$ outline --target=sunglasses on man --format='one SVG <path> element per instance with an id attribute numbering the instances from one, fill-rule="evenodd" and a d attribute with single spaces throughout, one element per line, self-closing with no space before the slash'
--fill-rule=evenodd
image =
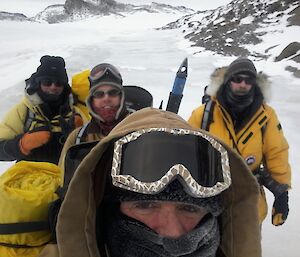
<path id="1" fill-rule="evenodd" d="M 63 87 L 64 85 L 65 84 L 60 81 L 56 79 L 46 78 L 44 79 L 42 79 L 39 81 L 41 85 L 48 87 L 49 87 L 53 84 L 57 87 Z"/>
<path id="2" fill-rule="evenodd" d="M 255 77 L 244 76 L 240 75 L 234 75 L 233 77 L 232 75 L 231 81 L 235 83 L 242 83 L 243 81 L 247 84 L 251 85 L 255 84 L 256 80 Z"/>
<path id="3" fill-rule="evenodd" d="M 106 95 L 110 97 L 115 97 L 120 95 L 121 93 L 122 92 L 118 89 L 112 89 L 105 91 L 101 90 L 97 90 L 92 93 L 92 96 L 95 98 L 101 99 L 102 98 Z"/>

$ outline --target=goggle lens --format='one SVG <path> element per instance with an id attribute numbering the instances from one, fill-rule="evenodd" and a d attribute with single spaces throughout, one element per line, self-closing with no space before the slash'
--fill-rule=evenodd
<path id="1" fill-rule="evenodd" d="M 165 128 L 166 131 L 162 131 L 158 128 L 151 129 L 135 132 L 122 138 L 115 143 L 112 171 L 113 184 L 118 187 L 137 192 L 149 194 L 153 194 L 158 193 L 163 190 L 165 186 L 178 177 L 186 189 L 195 197 L 207 197 L 216 195 L 230 186 L 231 181 L 228 154 L 224 147 L 214 139 L 197 131 L 170 129 Z"/>
<path id="2" fill-rule="evenodd" d="M 166 133 L 162 136 L 162 132 L 153 132 L 150 134 L 145 134 L 141 136 L 136 140 L 124 145 L 122 153 L 123 159 L 120 174 L 134 176 L 137 180 L 145 182 L 152 182 L 157 181 L 175 164 L 182 164 L 189 170 L 192 176 L 197 182 L 203 186 L 213 186 L 219 181 L 223 181 L 221 169 L 220 163 L 221 159 L 220 153 L 214 150 L 207 140 L 191 135 L 186 135 L 178 136 Z"/>

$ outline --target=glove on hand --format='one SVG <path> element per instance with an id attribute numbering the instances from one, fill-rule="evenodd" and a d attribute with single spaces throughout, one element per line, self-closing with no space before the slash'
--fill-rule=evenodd
<path id="1" fill-rule="evenodd" d="M 19 141 L 19 147 L 21 152 L 25 155 L 29 155 L 31 151 L 32 150 L 41 146 L 45 144 L 49 141 L 51 133 L 50 131 L 46 131 L 44 130 L 42 131 L 28 132 L 23 135 Z"/>
<path id="2" fill-rule="evenodd" d="M 275 198 L 273 205 L 272 212 L 272 223 L 274 226 L 278 226 L 283 224 L 286 220 L 289 212 L 288 197 L 288 191 L 283 192 L 283 193 L 276 197 Z"/>

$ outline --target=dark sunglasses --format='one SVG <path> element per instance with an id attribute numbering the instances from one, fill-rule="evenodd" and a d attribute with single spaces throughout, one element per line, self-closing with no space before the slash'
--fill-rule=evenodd
<path id="1" fill-rule="evenodd" d="M 120 95 L 121 93 L 122 92 L 118 89 L 112 89 L 105 91 L 101 90 L 97 90 L 94 92 L 93 92 L 92 96 L 96 98 L 102 98 L 106 95 L 110 96 L 111 97 L 115 97 Z"/>
<path id="2" fill-rule="evenodd" d="M 236 75 L 232 77 L 231 80 L 232 82 L 237 83 L 242 83 L 243 81 L 247 84 L 251 84 L 251 85 L 255 84 L 256 80 L 254 77 L 246 77 L 238 75 Z"/>
<path id="3" fill-rule="evenodd" d="M 47 87 L 49 87 L 53 84 L 57 87 L 63 87 L 64 83 L 60 82 L 59 80 L 51 79 L 41 79 L 40 82 L 41 84 Z"/>

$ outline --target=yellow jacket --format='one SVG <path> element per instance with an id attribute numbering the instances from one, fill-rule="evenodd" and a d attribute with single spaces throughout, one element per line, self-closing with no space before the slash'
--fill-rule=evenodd
<path id="1" fill-rule="evenodd" d="M 288 159 L 288 149 L 289 147 L 274 109 L 267 104 L 263 103 L 242 128 L 236 133 L 234 129 L 233 121 L 230 115 L 213 95 L 212 100 L 215 104 L 213 110 L 212 120 L 208 129 L 208 131 L 226 143 L 237 151 L 242 157 L 253 172 L 264 161 L 270 174 L 278 183 L 291 185 L 291 171 Z M 205 104 L 194 110 L 188 120 L 189 124 L 196 128 L 201 127 Z M 267 206 L 265 194 L 261 187 L 261 197 L 259 205 L 259 215 L 262 223 L 267 214 Z M 259 86 L 262 87 L 267 84 L 263 75 L 259 75 Z M 216 75 L 217 70 L 212 76 L 212 85 L 216 87 L 216 76 L 221 81 L 220 77 Z M 209 92 L 216 94 L 216 88 Z M 262 90 L 264 94 L 265 87 Z"/>
<path id="2" fill-rule="evenodd" d="M 58 163 L 59 155 L 63 145 L 62 138 L 66 136 L 70 131 L 64 131 L 60 123 L 59 119 L 63 118 L 64 121 L 69 124 L 70 119 L 72 119 L 74 113 L 79 114 L 85 123 L 87 120 L 84 114 L 77 108 L 70 103 L 66 103 L 68 108 L 61 114 L 57 115 L 50 119 L 45 115 L 41 106 L 43 103 L 38 94 L 28 95 L 25 90 L 25 95 L 22 100 L 9 111 L 0 123 L 0 160 L 7 161 L 19 160 L 40 161 Z M 18 146 L 19 140 L 22 136 L 22 135 L 28 131 L 32 131 L 40 128 L 41 127 L 47 127 L 51 133 L 51 138 L 47 144 L 38 148 L 33 150 L 30 155 L 24 156 L 20 151 Z M 31 112 L 34 116 L 26 129 L 29 112 Z"/>

